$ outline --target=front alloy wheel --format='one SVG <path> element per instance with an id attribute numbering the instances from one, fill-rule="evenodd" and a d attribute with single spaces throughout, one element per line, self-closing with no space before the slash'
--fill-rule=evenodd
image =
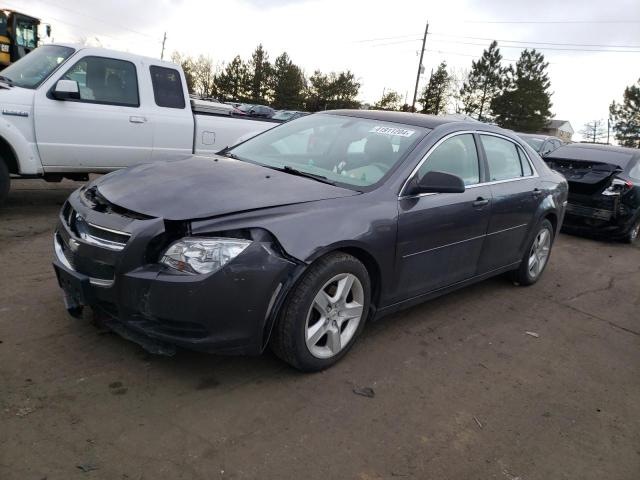
<path id="1" fill-rule="evenodd" d="M 306 345 L 312 355 L 318 358 L 329 358 L 339 354 L 350 341 L 357 330 L 362 317 L 364 305 L 364 291 L 361 283 L 356 276 L 350 273 L 344 273 L 335 276 L 325 283 L 315 297 L 307 316 L 305 327 L 305 333 Z"/>
<path id="2" fill-rule="evenodd" d="M 364 327 L 369 307 L 371 286 L 367 270 L 361 262 L 351 255 L 341 252 L 334 252 L 319 259 L 310 266 L 289 294 L 275 325 L 270 340 L 270 346 L 279 357 L 299 370 L 310 372 L 324 369 L 334 364 L 347 353 Z"/>

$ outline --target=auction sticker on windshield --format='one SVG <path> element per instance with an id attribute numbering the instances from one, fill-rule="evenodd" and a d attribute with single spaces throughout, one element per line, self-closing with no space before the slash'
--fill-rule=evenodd
<path id="1" fill-rule="evenodd" d="M 374 126 L 368 133 L 375 133 L 396 136 L 408 137 L 412 136 L 415 132 L 415 130 L 411 130 L 407 129 L 391 127 L 379 126 Z"/>

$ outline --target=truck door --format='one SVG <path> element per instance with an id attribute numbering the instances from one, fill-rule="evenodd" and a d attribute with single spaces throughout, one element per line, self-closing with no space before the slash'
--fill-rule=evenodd
<path id="1" fill-rule="evenodd" d="M 140 102 L 138 66 L 125 58 L 119 58 L 85 55 L 37 90 L 35 104 L 35 129 L 39 153 L 46 172 L 82 170 L 105 171 L 149 161 L 151 157 L 153 138 L 152 126 L 148 121 L 146 112 Z M 73 80 L 79 84 L 80 100 L 56 100 L 51 93 L 58 79 Z"/>

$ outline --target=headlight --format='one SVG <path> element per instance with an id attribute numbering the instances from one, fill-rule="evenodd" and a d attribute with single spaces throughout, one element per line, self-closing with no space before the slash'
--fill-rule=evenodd
<path id="1" fill-rule="evenodd" d="M 175 242 L 166 250 L 161 259 L 160 263 L 182 272 L 194 274 L 207 274 L 217 271 L 230 261 L 236 257 L 250 245 L 251 241 L 247 240 L 226 238 L 207 238 L 187 237 Z"/>

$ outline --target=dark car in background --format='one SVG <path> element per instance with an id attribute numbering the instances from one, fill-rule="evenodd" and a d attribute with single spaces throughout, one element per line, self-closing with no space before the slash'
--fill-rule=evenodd
<path id="1" fill-rule="evenodd" d="M 260 118 L 272 118 L 276 111 L 272 108 L 264 105 L 246 104 L 242 104 L 237 108 L 241 114 L 244 114 L 248 116 Z"/>
<path id="2" fill-rule="evenodd" d="M 540 155 L 544 157 L 566 143 L 557 137 L 540 134 L 536 134 L 516 133 L 523 140 Z"/>
<path id="3" fill-rule="evenodd" d="M 271 118 L 274 120 L 279 120 L 284 122 L 293 120 L 310 114 L 307 112 L 298 111 L 290 110 L 277 110 Z"/>
<path id="4" fill-rule="evenodd" d="M 620 239 L 630 243 L 637 242 L 640 230 L 640 150 L 615 146 L 582 144 L 577 143 L 563 146 L 548 155 L 544 159 L 548 166 L 565 176 L 569 184 L 569 196 L 564 229 L 571 232 L 596 234 L 613 239 Z"/>
<path id="5" fill-rule="evenodd" d="M 546 166 L 539 156 L 514 134 L 494 126 L 410 113 L 348 110 L 317 113 L 280 125 L 215 156 L 141 165 L 103 176 L 74 192 L 63 206 L 54 238 L 54 266 L 69 311 L 76 316 L 88 305 L 104 325 L 156 352 L 170 353 L 175 345 L 217 353 L 258 354 L 269 345 L 285 361 L 304 371 L 316 371 L 332 365 L 348 351 L 364 327 L 365 322 L 507 271 L 517 284 L 532 285 L 542 276 L 557 232 L 562 224 L 567 194 L 566 180 Z"/>

